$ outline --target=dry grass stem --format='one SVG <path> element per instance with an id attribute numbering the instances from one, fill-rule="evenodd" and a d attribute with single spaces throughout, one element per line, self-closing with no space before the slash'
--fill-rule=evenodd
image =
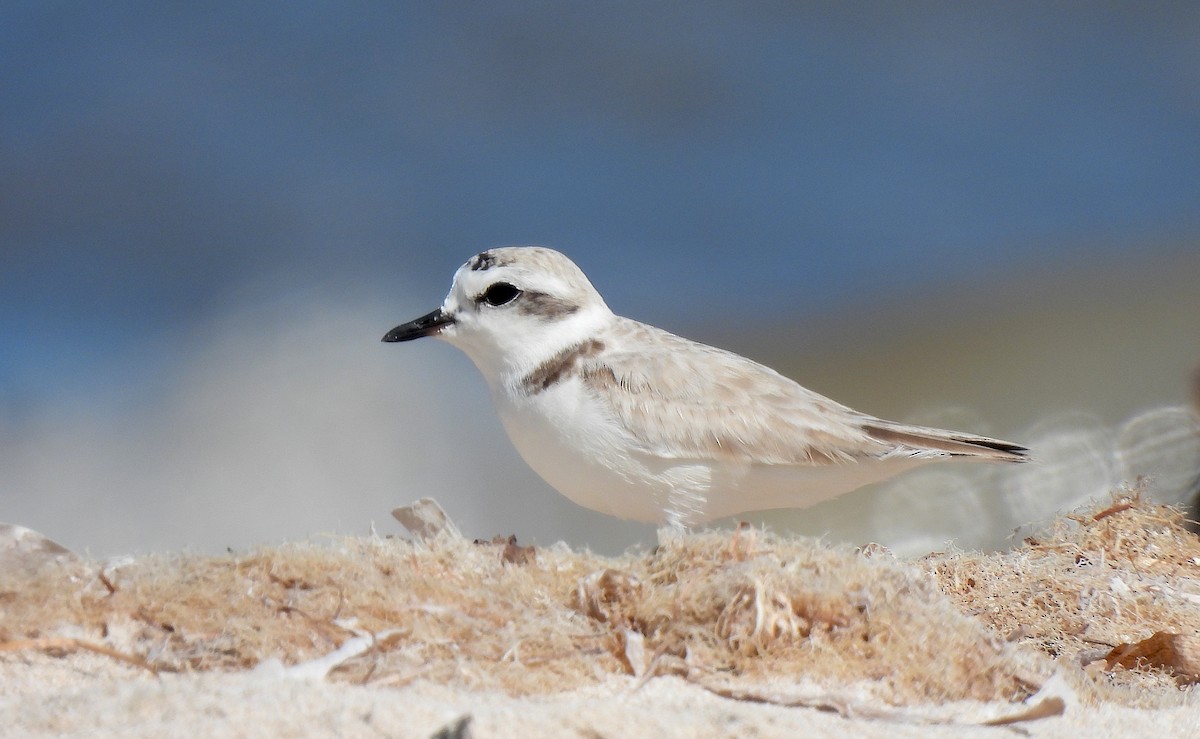
<path id="1" fill-rule="evenodd" d="M 961 701 L 1023 701 L 1056 672 L 1067 675 L 1081 700 L 1157 706 L 1177 702 L 1200 676 L 1200 539 L 1185 530 L 1181 514 L 1125 492 L 1109 503 L 1057 520 L 1050 529 L 1009 552 L 935 554 L 913 563 L 897 560 L 881 547 L 832 547 L 812 540 L 784 538 L 744 527 L 677 538 L 655 549 L 609 558 L 567 549 L 522 547 L 509 537 L 470 543 L 425 512 L 423 538 L 340 538 L 276 546 L 228 556 L 146 556 L 114 568 L 71 558 L 0 572 L 0 652 L 88 650 L 151 671 L 245 670 L 273 660 L 353 684 L 404 685 L 417 680 L 524 695 L 554 693 L 626 675 L 637 684 L 672 674 L 732 697 L 766 701 L 768 684 L 820 685 L 831 706 L 852 693 L 888 714 L 888 707 Z M 862 701 L 842 707 L 862 713 Z"/>

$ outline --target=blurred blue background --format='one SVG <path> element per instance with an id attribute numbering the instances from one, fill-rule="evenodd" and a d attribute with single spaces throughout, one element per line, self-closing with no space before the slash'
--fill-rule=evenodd
<path id="1" fill-rule="evenodd" d="M 439 304 L 455 268 L 473 253 L 496 244 L 539 243 L 563 250 L 581 265 L 616 311 L 757 357 L 815 389 L 870 413 L 1028 439 L 1071 412 L 1071 429 L 1102 429 L 1116 444 L 1129 414 L 1185 402 L 1187 372 L 1200 354 L 1200 7 L 1193 3 L 743 4 L 702 0 L 690 3 L 5 3 L 0 9 L 0 402 L 0 516 L 95 553 L 188 547 L 208 550 L 332 530 L 394 529 L 386 511 L 426 494 L 437 497 L 472 536 L 506 533 L 613 549 L 653 534 L 579 509 L 551 493 L 515 456 L 468 361 L 443 344 L 379 345 L 384 331 Z M 780 518 L 778 525 L 853 539 L 867 498 L 853 497 L 843 507 Z M 957 539 L 953 522 L 929 536 Z M 984 506 L 1012 508 L 996 492 Z"/>

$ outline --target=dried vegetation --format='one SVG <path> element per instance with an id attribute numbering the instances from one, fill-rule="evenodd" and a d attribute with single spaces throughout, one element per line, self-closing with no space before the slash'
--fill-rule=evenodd
<path id="1" fill-rule="evenodd" d="M 898 561 L 879 547 L 856 550 L 745 529 L 682 536 L 654 549 L 607 558 L 558 546 L 533 550 L 506 539 L 470 543 L 448 526 L 422 530 L 423 538 L 340 538 L 283 545 L 219 557 L 180 555 L 142 557 L 119 566 L 70 559 L 0 572 L 0 652 L 96 650 L 155 671 L 242 670 L 275 660 L 293 668 L 316 665 L 332 679 L 391 686 L 422 680 L 524 695 L 562 691 L 625 674 L 644 680 L 671 673 L 702 685 L 739 686 L 789 681 L 851 687 L 892 706 L 968 699 L 1014 701 L 1028 697 L 1055 671 L 1067 674 L 1082 699 L 1150 706 L 1178 702 L 1199 677 L 1195 650 L 1200 632 L 1200 539 L 1185 529 L 1180 514 L 1130 493 L 1088 512 L 1060 519 L 1049 530 L 1008 553 L 935 553 L 915 562 Z"/>

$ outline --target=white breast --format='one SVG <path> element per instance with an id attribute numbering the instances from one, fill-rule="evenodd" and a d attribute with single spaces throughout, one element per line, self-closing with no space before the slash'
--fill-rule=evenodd
<path id="1" fill-rule="evenodd" d="M 653 523 L 666 523 L 665 510 L 668 506 L 669 485 L 632 452 L 629 438 L 586 390 L 576 377 L 562 381 L 535 395 L 508 392 L 502 387 L 492 387 L 493 400 L 510 439 L 527 464 L 554 488 L 579 505 L 621 518 Z"/>

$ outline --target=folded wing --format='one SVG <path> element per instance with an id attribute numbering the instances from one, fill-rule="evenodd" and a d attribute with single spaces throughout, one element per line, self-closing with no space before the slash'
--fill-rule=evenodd
<path id="1" fill-rule="evenodd" d="M 1017 445 L 985 437 L 893 423 L 862 414 L 806 389 L 771 369 L 730 352 L 694 342 L 633 320 L 621 319 L 612 328 L 618 335 L 607 341 L 607 351 L 584 359 L 580 366 L 585 383 L 600 398 L 643 453 L 667 459 L 719 460 L 754 465 L 827 465 L 893 457 L 969 456 L 995 460 L 1024 461 L 1026 450 Z M 637 351 L 621 351 L 620 345 L 639 347 Z"/>

